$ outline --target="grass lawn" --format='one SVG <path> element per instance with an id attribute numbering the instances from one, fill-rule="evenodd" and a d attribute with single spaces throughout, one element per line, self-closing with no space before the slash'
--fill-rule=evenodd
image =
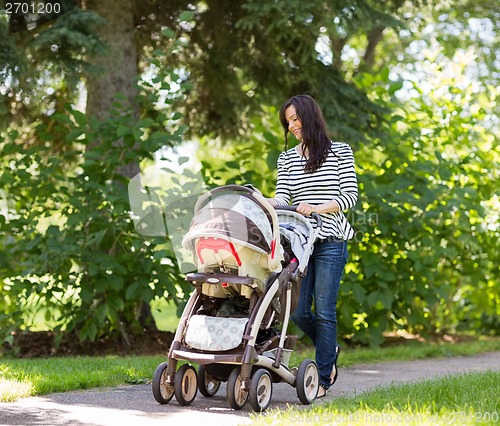
<path id="1" fill-rule="evenodd" d="M 500 351 L 500 338 L 473 338 L 471 337 L 460 343 L 454 343 L 440 342 L 428 343 L 415 340 L 409 340 L 403 343 L 399 343 L 389 347 L 379 348 L 352 348 L 343 346 L 339 360 L 339 367 L 346 367 L 363 363 L 370 363 L 394 361 L 401 361 L 431 358 L 443 358 L 453 356 L 464 356 L 493 351 Z M 307 358 L 314 359 L 314 348 L 305 347 L 292 353 L 292 365 L 298 365 L 302 359 Z"/>
<path id="2" fill-rule="evenodd" d="M 85 389 L 126 384 L 136 384 L 149 382 L 157 365 L 166 360 L 165 356 L 145 356 L 123 357 L 114 356 L 100 357 L 60 357 L 40 359 L 12 359 L 0 358 L 0 401 L 12 401 L 22 397 L 46 394 L 81 389 Z"/>
<path id="3" fill-rule="evenodd" d="M 162 354 L 157 356 L 138 356 L 120 357 L 116 356 L 100 357 L 73 357 L 38 359 L 22 359 L 0 358 L 0 401 L 13 401 L 17 398 L 65 391 L 123 384 L 146 383 L 151 381 L 153 373 L 159 363 L 167 360 Z M 343 353 L 339 360 L 339 368 L 361 363 L 419 359 L 434 357 L 445 357 L 457 355 L 470 355 L 483 352 L 500 350 L 500 338 L 483 338 L 463 343 L 422 343 L 417 341 L 378 349 L 357 349 L 343 348 Z M 290 365 L 298 365 L 303 358 L 315 356 L 312 348 L 304 347 L 292 353 Z"/>
<path id="4" fill-rule="evenodd" d="M 496 424 L 500 422 L 500 400 L 498 392 L 500 385 L 500 372 L 470 373 L 413 383 L 383 387 L 372 390 L 355 397 L 339 397 L 329 403 L 312 405 L 301 409 L 292 407 L 286 410 L 270 410 L 264 415 L 252 415 L 253 424 L 257 426 L 272 425 L 305 424 L 309 426 L 338 424 L 347 425 L 373 425 L 377 424 L 408 425 L 457 425 Z"/>

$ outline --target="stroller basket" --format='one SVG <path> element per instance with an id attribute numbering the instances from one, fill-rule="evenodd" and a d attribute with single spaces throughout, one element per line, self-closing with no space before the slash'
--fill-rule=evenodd
<path id="1" fill-rule="evenodd" d="M 194 349 L 210 351 L 225 351 L 233 349 L 237 347 L 241 344 L 245 328 L 248 322 L 248 318 L 236 318 L 214 317 L 203 315 L 193 315 L 190 319 L 188 327 L 185 336 L 185 343 L 190 347 Z"/>

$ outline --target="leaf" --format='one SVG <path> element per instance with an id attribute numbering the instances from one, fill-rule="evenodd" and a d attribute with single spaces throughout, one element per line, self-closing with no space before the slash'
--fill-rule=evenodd
<path id="1" fill-rule="evenodd" d="M 142 284 L 141 283 L 136 281 L 127 287 L 125 294 L 126 301 L 127 300 L 133 300 L 136 296 L 137 295 Z"/>
<path id="2" fill-rule="evenodd" d="M 384 66 L 379 72 L 379 76 L 381 80 L 381 81 L 386 83 L 389 82 L 389 76 L 390 70 L 388 66 Z"/>
<path id="3" fill-rule="evenodd" d="M 107 313 L 107 307 L 105 303 L 103 303 L 99 305 L 96 311 L 96 317 L 98 321 L 99 324 L 103 324 L 105 321 Z"/>
<path id="4" fill-rule="evenodd" d="M 190 11 L 184 11 L 179 14 L 179 21 L 183 22 L 187 22 L 194 18 L 194 12 Z"/>
<path id="5" fill-rule="evenodd" d="M 164 28 L 161 30 L 161 34 L 165 37 L 169 39 L 171 39 L 175 38 L 176 34 L 172 29 L 168 28 Z"/>
<path id="6" fill-rule="evenodd" d="M 355 283 L 352 289 L 354 298 L 359 304 L 363 304 L 363 303 L 366 299 L 366 291 L 360 284 L 356 283 Z"/>
<path id="7" fill-rule="evenodd" d="M 190 160 L 189 157 L 188 157 L 183 156 L 178 158 L 178 164 L 180 165 L 184 164 Z"/>
<path id="8" fill-rule="evenodd" d="M 374 291 L 369 294 L 367 299 L 368 305 L 372 307 L 375 306 L 380 299 L 380 292 L 378 291 Z"/>
<path id="9" fill-rule="evenodd" d="M 87 122 L 87 116 L 83 113 L 77 110 L 73 109 L 72 112 L 73 116 L 79 127 L 83 128 L 86 126 Z"/>
<path id="10" fill-rule="evenodd" d="M 130 132 L 130 127 L 122 125 L 119 125 L 116 133 L 119 138 L 122 137 Z"/>
<path id="11" fill-rule="evenodd" d="M 71 141 L 76 141 L 83 133 L 84 135 L 84 130 L 80 128 L 77 128 L 73 129 L 67 134 L 66 139 L 68 141 L 73 142 Z"/>
<path id="12" fill-rule="evenodd" d="M 139 120 L 135 123 L 134 127 L 139 128 L 148 128 L 152 127 L 155 123 L 155 121 L 151 118 L 147 117 Z"/>
<path id="13" fill-rule="evenodd" d="M 116 292 L 118 292 L 122 290 L 124 282 L 123 277 L 114 273 L 112 274 L 107 274 L 106 278 L 107 278 L 108 281 L 111 288 Z"/>
<path id="14" fill-rule="evenodd" d="M 96 276 L 99 272 L 99 267 L 94 264 L 90 264 L 88 268 L 89 275 L 92 277 L 92 276 Z"/>
<path id="15" fill-rule="evenodd" d="M 380 300 L 382 304 L 385 309 L 389 310 L 391 309 L 394 298 L 394 293 L 389 289 L 387 289 L 380 293 L 379 294 Z"/>
<path id="16" fill-rule="evenodd" d="M 276 150 L 272 150 L 267 157 L 266 162 L 267 165 L 270 170 L 272 170 L 276 169 L 277 165 L 278 155 L 279 157 L 280 152 Z"/>

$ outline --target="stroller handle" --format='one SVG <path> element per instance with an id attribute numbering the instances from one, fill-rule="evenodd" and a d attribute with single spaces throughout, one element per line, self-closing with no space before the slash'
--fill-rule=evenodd
<path id="1" fill-rule="evenodd" d="M 281 210 L 297 212 L 297 208 L 296 206 L 276 205 L 274 210 Z M 311 216 L 316 222 L 318 228 L 322 228 L 322 220 L 319 214 L 315 213 L 312 213 Z"/>

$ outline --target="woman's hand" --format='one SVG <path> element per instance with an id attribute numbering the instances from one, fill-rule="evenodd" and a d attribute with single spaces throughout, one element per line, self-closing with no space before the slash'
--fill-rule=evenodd
<path id="1" fill-rule="evenodd" d="M 315 208 L 317 207 L 303 202 L 296 207 L 296 211 L 299 213 L 303 214 L 305 216 L 309 216 L 313 213 L 316 212 Z"/>
<path id="2" fill-rule="evenodd" d="M 313 213 L 321 214 L 341 211 L 337 202 L 338 201 L 333 200 L 324 204 L 316 205 L 311 205 L 307 203 L 300 203 L 297 207 L 297 212 L 298 212 L 306 216 L 310 216 Z"/>

